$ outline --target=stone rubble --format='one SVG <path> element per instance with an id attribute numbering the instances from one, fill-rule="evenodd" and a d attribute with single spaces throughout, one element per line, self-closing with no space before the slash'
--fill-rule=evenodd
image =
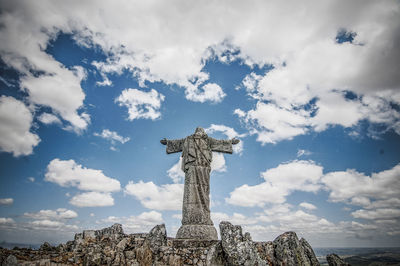
<path id="1" fill-rule="evenodd" d="M 221 240 L 204 240 L 168 238 L 164 223 L 156 226 L 148 233 L 124 234 L 121 224 L 115 224 L 110 227 L 99 230 L 86 230 L 81 233 L 76 234 L 74 240 L 55 247 L 46 242 L 37 250 L 22 248 L 15 248 L 11 250 L 0 248 L 0 265 L 84 265 L 153 265 L 157 266 L 166 265 L 216 265 L 281 265 L 319 265 L 311 246 L 303 239 L 299 240 L 294 232 L 287 232 L 277 237 L 274 241 L 262 242 L 253 242 L 249 233 L 242 234 L 242 227 L 233 225 L 228 222 L 220 222 Z"/>

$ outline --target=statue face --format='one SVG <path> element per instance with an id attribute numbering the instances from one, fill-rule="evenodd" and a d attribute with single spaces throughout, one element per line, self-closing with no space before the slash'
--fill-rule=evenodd
<path id="1" fill-rule="evenodd" d="M 200 136 L 206 135 L 206 134 L 203 128 L 201 127 L 197 127 L 195 131 L 195 135 L 199 135 Z"/>

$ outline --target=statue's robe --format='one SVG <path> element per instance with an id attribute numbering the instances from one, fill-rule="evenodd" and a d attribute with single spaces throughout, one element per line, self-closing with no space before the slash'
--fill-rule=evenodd
<path id="1" fill-rule="evenodd" d="M 209 210 L 210 200 L 209 196 L 210 192 L 210 178 L 212 155 L 212 151 L 227 153 L 232 153 L 232 140 L 219 140 L 209 137 L 205 134 L 201 136 L 195 135 L 189 136 L 183 139 L 173 140 L 168 140 L 166 150 L 168 154 L 182 151 L 182 169 L 185 174 L 185 179 L 182 216 L 182 225 L 213 225 L 210 216 L 210 208 Z"/>

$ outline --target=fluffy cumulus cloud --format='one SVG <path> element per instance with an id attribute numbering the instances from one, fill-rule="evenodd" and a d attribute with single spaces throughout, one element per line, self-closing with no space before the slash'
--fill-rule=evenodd
<path id="1" fill-rule="evenodd" d="M 8 225 L 13 224 L 16 222 L 11 218 L 0 217 L 0 225 Z"/>
<path id="2" fill-rule="evenodd" d="M 47 241 L 56 242 L 61 240 L 66 241 L 72 237 L 80 228 L 76 224 L 76 219 L 78 215 L 75 211 L 63 208 L 59 208 L 55 210 L 46 209 L 48 210 L 41 210 L 37 212 L 27 212 L 20 216 L 15 220 L 11 218 L 4 218 L 0 217 L 0 227 L 3 236 L 7 235 L 19 243 L 31 243 L 33 239 L 39 243 L 43 241 Z M 29 241 L 27 242 L 27 232 L 29 232 Z"/>
<path id="3" fill-rule="evenodd" d="M 37 117 L 38 120 L 44 124 L 60 124 L 62 123 L 58 117 L 53 114 L 47 113 L 43 113 Z"/>
<path id="4" fill-rule="evenodd" d="M 78 164 L 73 160 L 66 160 L 54 159 L 49 163 L 45 177 L 45 181 L 52 182 L 64 187 L 72 186 L 76 187 L 81 190 L 104 192 L 114 192 L 120 190 L 120 184 L 118 180 L 105 176 L 101 170 L 92 169 L 84 167 Z"/>
<path id="5" fill-rule="evenodd" d="M 299 206 L 305 209 L 310 210 L 314 210 L 318 208 L 314 205 L 310 203 L 306 202 L 303 202 L 299 204 Z"/>
<path id="6" fill-rule="evenodd" d="M 136 183 L 132 181 L 128 181 L 130 182 L 125 186 L 124 192 L 128 195 L 133 196 L 140 201 L 143 206 L 150 209 L 159 210 L 181 210 L 182 208 L 183 188 L 183 184 L 167 184 L 159 186 L 150 181 L 151 182 L 146 182 L 140 181 Z"/>
<path id="7" fill-rule="evenodd" d="M 400 212 L 399 208 L 400 200 L 400 189 L 398 182 L 400 165 L 377 173 L 373 173 L 369 176 L 350 169 L 343 171 L 334 171 L 323 174 L 323 168 L 311 161 L 293 161 L 278 166 L 261 173 L 265 181 L 257 185 L 251 186 L 246 184 L 234 189 L 226 200 L 230 204 L 240 206 L 261 208 L 263 212 L 256 212 L 251 216 L 246 216 L 242 223 L 250 222 L 244 228 L 253 233 L 256 239 L 267 239 L 284 231 L 292 230 L 316 240 L 323 234 L 328 238 L 326 244 L 329 244 L 329 239 L 339 241 L 345 237 L 353 237 L 353 245 L 358 245 L 356 239 L 385 239 L 385 241 L 394 241 L 390 237 L 395 236 L 400 229 Z M 327 191 L 331 202 L 339 202 L 353 208 L 346 208 L 350 213 L 350 221 L 341 221 L 334 223 L 317 215 L 318 204 L 307 202 L 302 202 L 296 207 L 291 205 L 286 202 L 288 196 L 297 191 L 316 193 L 321 190 Z M 215 219 L 235 220 L 226 214 L 218 214 Z"/>
<path id="8" fill-rule="evenodd" d="M 120 106 L 124 106 L 128 108 L 128 119 L 132 121 L 132 120 L 137 119 L 149 119 L 154 120 L 160 118 L 161 114 L 159 110 L 161 106 L 161 104 L 165 97 L 160 93 L 153 89 L 147 92 L 141 90 L 135 89 L 127 89 L 122 91 L 121 95 L 115 100 Z"/>
<path id="9" fill-rule="evenodd" d="M 105 176 L 101 170 L 91 169 L 78 164 L 73 160 L 66 160 L 54 159 L 49 163 L 45 177 L 45 181 L 55 183 L 63 187 L 75 187 L 81 190 L 90 191 L 75 195 L 70 201 L 70 204 L 81 207 L 88 207 L 111 206 L 115 203 L 111 195 L 111 192 L 115 192 L 120 190 L 120 182 L 116 179 Z"/>
<path id="10" fill-rule="evenodd" d="M 147 212 L 144 212 L 136 216 L 133 215 L 128 217 L 122 217 L 110 216 L 104 219 L 96 221 L 99 224 L 107 224 L 107 226 L 116 223 L 121 223 L 124 229 L 124 233 L 141 233 L 150 231 L 153 227 L 159 224 L 163 223 L 163 218 L 161 213 L 156 211 L 151 211 Z"/>
<path id="11" fill-rule="evenodd" d="M 78 215 L 75 211 L 66 209 L 64 208 L 58 208 L 60 209 L 52 210 L 40 210 L 39 212 L 31 213 L 24 213 L 24 217 L 30 218 L 38 220 L 55 220 L 72 219 L 78 217 Z"/>
<path id="12" fill-rule="evenodd" d="M 0 205 L 12 205 L 14 201 L 13 198 L 0 198 Z"/>
<path id="13" fill-rule="evenodd" d="M 261 173 L 262 178 L 266 181 L 257 185 L 251 186 L 246 184 L 239 187 L 230 193 L 230 197 L 226 199 L 227 202 L 234 205 L 243 206 L 263 206 L 268 203 L 283 203 L 286 201 L 286 197 L 294 191 L 317 192 L 321 187 L 320 180 L 323 168 L 312 161 L 300 161 L 296 160 L 288 163 L 285 163 Z"/>
<path id="14" fill-rule="evenodd" d="M 5 64 L 12 67 L 21 73 L 20 83 L 20 87 L 27 92 L 29 102 L 36 105 L 42 105 L 51 108 L 53 112 L 61 116 L 69 124 L 65 127 L 77 131 L 81 131 L 87 127 L 89 121 L 89 117 L 86 113 L 79 111 L 83 106 L 85 95 L 80 85 L 81 81 L 87 76 L 83 68 L 76 66 L 68 69 L 48 54 L 45 50 L 50 40 L 54 39 L 59 31 L 71 32 L 72 28 L 68 26 L 68 23 L 65 17 L 58 19 L 48 13 L 46 18 L 43 17 L 39 19 L 36 15 L 41 10 L 48 10 L 45 3 L 41 6 L 27 5 L 22 2 L 2 3 L 2 9 L 1 24 L 5 26 L 1 28 L 0 37 L 1 48 L 0 53 L 1 57 Z"/>
<path id="15" fill-rule="evenodd" d="M 400 214 L 399 203 L 400 205 L 400 187 L 398 183 L 398 179 L 400 175 L 400 165 L 396 165 L 391 169 L 372 174 L 368 176 L 362 173 L 352 170 L 333 172 L 327 174 L 321 179 L 329 193 L 329 199 L 334 202 L 343 202 L 350 205 L 356 206 L 357 210 L 351 212 L 352 217 L 359 219 L 367 220 L 369 225 L 386 230 L 386 233 L 390 235 L 399 230 Z"/>
<path id="16" fill-rule="evenodd" d="M 0 150 L 11 153 L 15 156 L 28 155 L 32 154 L 34 148 L 40 142 L 40 138 L 35 134 L 30 131 L 32 124 L 33 117 L 31 113 L 24 103 L 10 96 L 0 96 Z"/>
<path id="17" fill-rule="evenodd" d="M 190 86 L 186 91 L 186 99 L 198 102 L 203 102 L 208 101 L 216 103 L 220 102 L 226 95 L 218 84 L 214 83 L 208 83 L 199 88 L 194 86 Z"/>
<path id="18" fill-rule="evenodd" d="M 241 139 L 239 143 L 233 146 L 233 151 L 241 155 L 243 151 L 243 142 L 241 138 L 245 137 L 247 135 L 245 134 L 240 134 L 233 129 L 233 128 L 223 125 L 213 124 L 212 123 L 210 127 L 205 129 L 206 133 L 210 135 L 214 134 L 215 133 L 221 133 L 225 135 L 228 139 L 236 138 Z"/>
<path id="19" fill-rule="evenodd" d="M 70 33 L 78 45 L 99 48 L 108 56 L 104 61 L 92 62 L 104 78 L 98 85 L 111 85 L 108 74 L 122 74 L 126 70 L 139 80 L 139 85 L 146 88 L 146 83 L 159 81 L 168 85 L 175 84 L 185 89 L 186 98 L 193 101 L 206 102 L 219 102 L 226 96 L 219 84 L 210 83 L 210 76 L 204 68 L 207 60 L 219 60 L 225 63 L 238 59 L 251 66 L 255 64 L 261 66 L 270 65 L 274 68 L 266 74 L 251 74 L 243 80 L 243 85 L 258 102 L 254 109 L 240 111 L 244 122 L 253 134 L 258 134 L 258 140 L 263 143 L 273 143 L 307 133 L 311 130 L 320 131 L 335 125 L 350 127 L 365 119 L 373 123 L 379 123 L 400 133 L 399 112 L 391 106 L 400 102 L 398 69 L 400 54 L 398 50 L 400 19 L 399 3 L 395 0 L 378 3 L 374 1 L 357 1 L 344 5 L 333 0 L 320 2 L 311 1 L 291 2 L 256 1 L 251 5 L 239 1 L 199 2 L 187 5 L 180 1 L 169 3 L 144 3 L 136 0 L 129 5 L 122 1 L 87 1 L 83 7 L 79 0 L 61 4 L 43 0 L 39 3 L 19 1 L 3 3 L 1 22 L 0 53 L 3 61 L 23 74 L 20 80 L 21 86 L 28 94 L 28 99 L 31 103 L 51 107 L 52 111 L 67 121 L 73 130 L 81 130 L 87 127 L 90 117 L 82 111 L 85 95 L 80 86 L 86 74 L 78 67 L 66 68 L 46 52 L 46 48 L 59 32 Z M 146 103 L 125 103 L 130 110 L 129 119 L 159 117 L 157 109 Z M 352 98 L 345 95 L 350 91 L 357 96 Z"/>
<path id="20" fill-rule="evenodd" d="M 254 224 L 258 222 L 252 217 L 248 217 L 242 214 L 238 213 L 234 213 L 231 215 L 225 214 L 227 213 L 217 212 L 211 212 L 211 217 L 213 221 L 215 224 L 219 224 L 222 221 L 228 221 L 232 223 L 233 224 L 241 225 L 245 225 Z"/>
<path id="21" fill-rule="evenodd" d="M 71 204 L 78 207 L 96 207 L 113 206 L 114 204 L 114 200 L 110 193 L 99 192 L 91 191 L 93 192 L 88 192 L 80 193 L 72 197 L 69 202 Z"/>

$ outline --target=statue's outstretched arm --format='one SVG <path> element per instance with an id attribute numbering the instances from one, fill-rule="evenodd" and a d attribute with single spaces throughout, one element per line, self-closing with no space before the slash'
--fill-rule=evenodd
<path id="1" fill-rule="evenodd" d="M 160 143 L 167 146 L 166 148 L 166 152 L 169 154 L 170 153 L 180 152 L 184 149 L 183 148 L 184 139 L 170 140 L 163 138 L 164 139 L 160 140 Z"/>
<path id="2" fill-rule="evenodd" d="M 209 137 L 211 149 L 213 151 L 227 153 L 233 153 L 232 144 L 236 144 L 239 143 L 239 140 L 237 139 L 219 140 Z"/>

